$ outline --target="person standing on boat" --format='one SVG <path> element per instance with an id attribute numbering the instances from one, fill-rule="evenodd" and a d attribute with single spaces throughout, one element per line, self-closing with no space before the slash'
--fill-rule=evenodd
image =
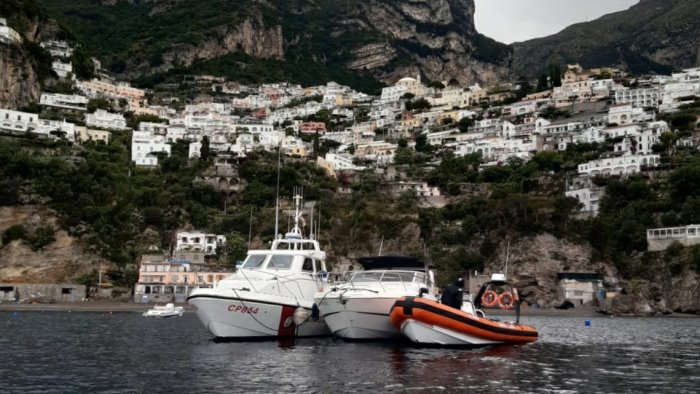
<path id="1" fill-rule="evenodd" d="M 447 286 L 443 291 L 441 298 L 441 303 L 448 306 L 458 309 L 461 309 L 462 303 L 464 280 L 461 276 L 453 283 Z"/>

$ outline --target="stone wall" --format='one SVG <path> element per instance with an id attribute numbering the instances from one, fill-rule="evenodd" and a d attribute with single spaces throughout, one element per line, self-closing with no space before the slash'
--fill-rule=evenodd
<path id="1" fill-rule="evenodd" d="M 0 283 L 0 302 L 9 302 L 30 303 L 34 302 L 43 303 L 72 302 L 83 301 L 86 297 L 86 286 L 68 283 L 50 284 L 3 283 Z"/>

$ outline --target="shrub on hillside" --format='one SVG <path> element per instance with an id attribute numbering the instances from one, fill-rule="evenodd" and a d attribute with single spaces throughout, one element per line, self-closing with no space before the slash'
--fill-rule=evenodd
<path id="1" fill-rule="evenodd" d="M 39 227 L 29 239 L 29 243 L 33 251 L 38 251 L 51 244 L 55 241 L 55 229 L 49 225 L 45 227 Z"/>
<path id="2" fill-rule="evenodd" d="M 19 239 L 26 239 L 27 237 L 26 231 L 23 226 L 18 224 L 19 225 L 14 225 L 10 227 L 3 233 L 2 238 L 3 246 L 8 244 L 13 241 Z"/>

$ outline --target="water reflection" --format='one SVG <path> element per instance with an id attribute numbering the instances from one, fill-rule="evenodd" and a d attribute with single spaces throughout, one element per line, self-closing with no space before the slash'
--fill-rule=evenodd
<path id="1" fill-rule="evenodd" d="M 191 313 L 174 320 L 143 319 L 136 314 L 24 313 L 17 317 L 0 313 L 0 346 L 10 357 L 8 362 L 0 364 L 0 392 L 34 391 L 39 392 L 100 392 L 182 391 L 184 387 L 193 392 L 402 392 L 467 391 L 478 392 L 507 391 L 520 392 L 577 391 L 623 393 L 650 392 L 695 393 L 700 385 L 700 356 L 696 350 L 700 339 L 700 319 L 593 319 L 591 327 L 585 328 L 581 319 L 549 318 L 529 318 L 528 323 L 538 327 L 542 335 L 537 343 L 519 346 L 503 346 L 472 349 L 417 348 L 407 342 L 377 343 L 358 343 L 329 338 L 252 342 L 215 342 Z"/>

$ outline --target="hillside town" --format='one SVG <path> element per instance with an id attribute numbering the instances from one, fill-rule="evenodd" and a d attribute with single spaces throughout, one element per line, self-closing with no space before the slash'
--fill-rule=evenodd
<path id="1" fill-rule="evenodd" d="M 386 186 L 398 194 L 411 190 L 426 208 L 445 206 L 444 191 L 420 178 L 411 178 L 401 168 L 406 151 L 427 156 L 426 165 L 437 165 L 444 156 L 478 155 L 480 169 L 526 162 L 537 153 L 566 151 L 568 145 L 613 142 L 613 150 L 578 166 L 578 172 L 567 177 L 564 194 L 580 201 L 580 215 L 595 217 L 606 188 L 599 178 L 610 176 L 622 177 L 664 168 L 659 152 L 665 147 L 664 135 L 673 130 L 661 117 L 695 101 L 700 94 L 700 68 L 688 69 L 670 75 L 634 76 L 612 68 L 585 69 L 578 64 L 566 66 L 559 72 L 540 79 L 537 90 L 525 79 L 488 86 L 460 86 L 455 80 L 424 83 L 420 75 L 404 77 L 374 96 L 331 82 L 324 85 L 304 87 L 284 82 L 248 86 L 207 75 L 185 76 L 181 84 L 163 83 L 152 89 L 140 89 L 110 77 L 93 58 L 97 78 L 79 81 L 72 72 L 71 57 L 75 49 L 68 42 L 52 40 L 40 44 L 52 55 L 54 75 L 71 91 L 43 92 L 35 112 L 0 109 L 0 133 L 20 137 L 62 140 L 77 147 L 87 143 L 109 143 L 115 133 L 130 133 L 130 158 L 136 168 L 157 168 L 160 159 L 171 155 L 171 146 L 181 140 L 189 144 L 189 158 L 214 157 L 214 166 L 201 174 L 201 180 L 220 190 L 240 192 L 246 185 L 238 176 L 234 163 L 256 150 L 277 151 L 293 159 L 313 162 L 333 178 L 367 170 L 384 175 Z M 224 275 L 203 262 L 226 242 L 222 235 L 178 232 L 176 246 L 166 252 L 143 255 L 134 301 L 175 299 L 192 284 L 209 285 Z M 0 22 L 2 41 L 12 44 L 22 39 L 13 30 Z M 673 141 L 678 145 L 695 147 L 699 143 L 690 136 Z M 186 239 L 200 240 L 188 246 Z M 650 229 L 650 239 L 659 234 Z"/>

